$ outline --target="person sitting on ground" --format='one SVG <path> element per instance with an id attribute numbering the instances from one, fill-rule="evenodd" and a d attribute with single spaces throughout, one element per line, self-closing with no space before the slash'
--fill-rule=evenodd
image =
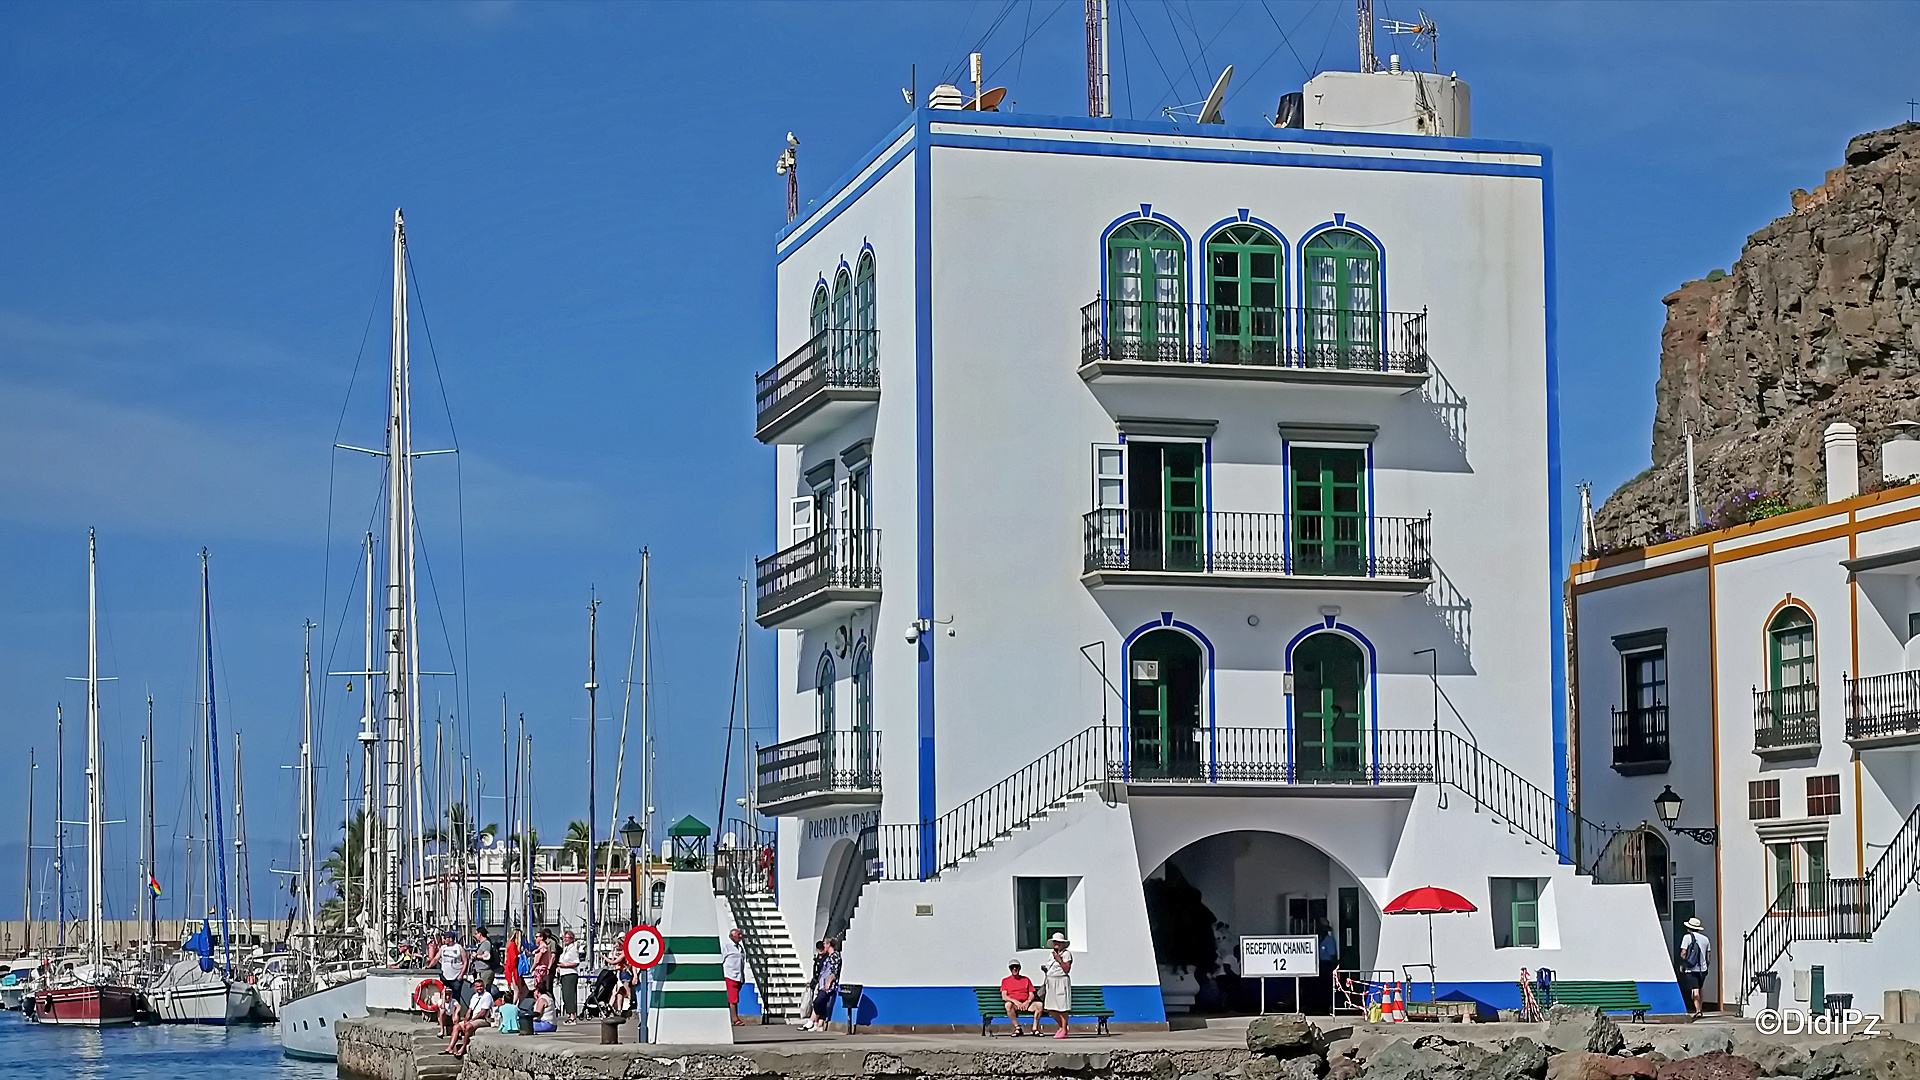
<path id="1" fill-rule="evenodd" d="M 559 1019 L 559 1009 L 556 997 L 551 992 L 538 992 L 533 1003 L 535 1019 L 532 1030 L 536 1033 L 549 1033 L 557 1030 Z"/>
<path id="2" fill-rule="evenodd" d="M 1009 962 L 1009 975 L 1000 982 L 1001 996 L 1015 1036 L 1021 1035 L 1020 1015 L 1024 1013 L 1032 1015 L 1032 1034 L 1038 1036 L 1042 1004 L 1034 983 L 1022 974 L 1022 964 L 1016 959 Z"/>
<path id="3" fill-rule="evenodd" d="M 444 1053 L 459 1056 L 465 1053 L 474 1032 L 485 1026 L 490 1022 L 494 1006 L 494 998 L 489 984 L 478 984 L 475 989 L 463 1018 L 453 1025 L 452 1034 Z"/>
<path id="4" fill-rule="evenodd" d="M 498 1030 L 504 1034 L 518 1034 L 520 1027 L 521 1008 L 520 1004 L 509 997 L 502 1000 L 496 1011 L 499 1019 Z"/>

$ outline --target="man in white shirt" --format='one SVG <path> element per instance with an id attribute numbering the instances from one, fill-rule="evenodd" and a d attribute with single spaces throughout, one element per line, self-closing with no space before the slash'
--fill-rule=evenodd
<path id="1" fill-rule="evenodd" d="M 735 1026 L 741 1026 L 743 1022 L 738 1013 L 740 992 L 745 980 L 745 959 L 742 945 L 743 931 L 735 927 L 721 944 L 722 964 L 731 1022 Z"/>
<path id="2" fill-rule="evenodd" d="M 494 1008 L 494 999 L 489 986 L 483 984 L 476 987 L 464 1019 L 454 1025 L 452 1037 L 443 1052 L 457 1056 L 463 1055 L 469 1044 L 474 1032 L 489 1025 Z"/>
<path id="3" fill-rule="evenodd" d="M 1711 962 L 1712 946 L 1698 917 L 1687 919 L 1684 925 L 1687 932 L 1682 938 L 1677 951 L 1680 969 L 1679 976 L 1684 999 L 1691 1015 L 1697 1017 L 1703 1014 L 1702 991 Z"/>

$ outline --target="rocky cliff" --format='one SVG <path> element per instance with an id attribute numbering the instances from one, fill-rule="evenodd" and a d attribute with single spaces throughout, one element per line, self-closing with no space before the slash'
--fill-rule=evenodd
<path id="1" fill-rule="evenodd" d="M 1653 466 L 1614 492 L 1596 514 L 1596 530 L 1604 547 L 1633 545 L 1685 533 L 1687 513 L 1685 431 L 1690 423 L 1695 433 L 1697 489 L 1703 514 L 1721 525 L 1740 519 L 1756 493 L 1778 505 L 1807 505 L 1823 500 L 1822 434 L 1827 424 L 1844 419 L 1859 428 L 1862 490 L 1872 490 L 1881 478 L 1879 447 L 1894 420 L 1920 420 L 1920 169 L 1920 124 L 1910 123 L 1853 138 L 1844 159 L 1815 190 L 1792 192 L 1792 211 L 1749 237 L 1737 262 L 1727 272 L 1684 284 L 1667 298 L 1652 440 Z"/>

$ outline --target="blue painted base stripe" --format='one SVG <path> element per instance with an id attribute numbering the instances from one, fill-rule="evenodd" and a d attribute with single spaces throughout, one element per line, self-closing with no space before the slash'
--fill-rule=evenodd
<path id="1" fill-rule="evenodd" d="M 1519 1009 L 1522 1003 L 1519 987 L 1515 981 L 1493 982 L 1442 982 L 1437 983 L 1439 1000 L 1473 1000 L 1487 1009 Z M 1635 981 L 1640 1001 L 1648 1005 L 1651 1014 L 1677 1015 L 1687 1011 L 1676 980 L 1663 981 Z M 1406 986 L 1406 1001 L 1429 1001 L 1429 984 L 1408 982 Z"/>
<path id="2" fill-rule="evenodd" d="M 868 986 L 864 989 L 858 1020 L 859 1024 L 896 1025 L 976 1025 L 981 1021 L 977 1001 L 971 986 L 942 986 L 896 987 Z M 1166 1019 L 1160 988 L 1156 985 L 1104 986 L 1105 1003 L 1115 1014 L 1111 1023 L 1163 1023 Z"/>

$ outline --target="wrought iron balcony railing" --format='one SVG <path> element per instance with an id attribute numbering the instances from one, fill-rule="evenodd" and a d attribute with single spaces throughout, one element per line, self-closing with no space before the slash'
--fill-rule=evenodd
<path id="1" fill-rule="evenodd" d="M 823 329 L 774 367 L 756 377 L 756 434 L 763 441 L 771 441 L 783 430 L 837 397 L 876 400 L 879 390 L 877 330 Z"/>
<path id="2" fill-rule="evenodd" d="M 1863 678 L 1846 680 L 1847 711 L 1847 737 L 1850 742 L 1878 742 L 1908 739 L 1920 740 L 1920 671 L 1902 671 Z"/>
<path id="3" fill-rule="evenodd" d="M 1116 361 L 1205 364 L 1398 375 L 1424 375 L 1428 370 L 1426 313 L 1390 312 L 1108 299 L 1098 299 L 1082 308 L 1083 338 L 1081 364 Z"/>
<path id="4" fill-rule="evenodd" d="M 1773 753 L 1789 756 L 1794 752 L 1819 747 L 1818 684 L 1808 683 L 1796 687 L 1754 690 L 1755 752 L 1763 755 Z"/>
<path id="5" fill-rule="evenodd" d="M 817 804 L 836 794 L 860 794 L 876 796 L 880 793 L 880 733 L 870 728 L 821 732 L 757 749 L 758 802 L 761 813 L 773 813 L 792 808 L 802 800 Z"/>
<path id="6" fill-rule="evenodd" d="M 1615 709 L 1612 713 L 1612 766 L 1625 774 L 1664 771 L 1670 762 L 1668 707 L 1664 705 L 1627 709 Z"/>
<path id="7" fill-rule="evenodd" d="M 763 626 L 776 627 L 799 615 L 834 602 L 870 603 L 876 600 L 881 582 L 880 553 L 880 529 L 824 529 L 789 547 L 756 562 L 756 618 Z"/>
<path id="8" fill-rule="evenodd" d="M 1084 571 L 1113 571 L 1428 580 L 1432 577 L 1430 546 L 1431 516 L 1330 518 L 1269 513 L 1100 509 L 1084 515 Z"/>

